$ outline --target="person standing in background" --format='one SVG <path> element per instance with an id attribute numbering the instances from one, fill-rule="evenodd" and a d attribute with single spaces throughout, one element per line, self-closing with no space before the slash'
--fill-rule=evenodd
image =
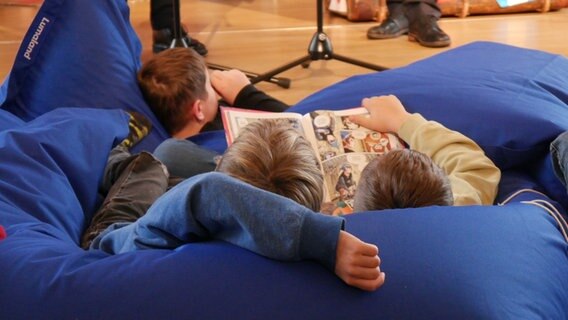
<path id="1" fill-rule="evenodd" d="M 451 39 L 438 25 L 438 21 L 441 16 L 441 11 L 436 0 L 387 0 L 389 15 L 380 25 L 372 27 L 366 32 L 369 39 L 388 39 L 407 34 L 410 41 L 416 41 L 421 45 L 427 47 L 445 47 L 451 45 Z"/>
<path id="2" fill-rule="evenodd" d="M 179 0 L 150 0 L 150 19 L 153 32 L 153 52 L 157 53 L 169 48 L 174 38 L 174 23 L 173 19 L 174 13 L 174 5 L 173 1 L 181 1 Z M 182 37 L 189 47 L 193 49 L 202 56 L 207 56 L 208 51 L 205 45 L 199 41 L 189 36 L 187 32 L 186 27 L 182 25 Z"/>

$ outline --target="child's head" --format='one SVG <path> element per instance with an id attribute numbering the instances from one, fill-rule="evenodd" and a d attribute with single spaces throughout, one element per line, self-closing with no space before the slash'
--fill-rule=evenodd
<path id="1" fill-rule="evenodd" d="M 323 177 L 320 171 L 316 155 L 310 145 L 298 132 L 285 122 L 276 120 L 261 120 L 247 125 L 223 155 L 216 170 L 227 174 L 257 187 L 289 198 L 315 211 L 319 211 L 323 198 Z"/>
<path id="2" fill-rule="evenodd" d="M 185 48 L 172 48 L 155 55 L 143 65 L 138 74 L 138 83 L 146 101 L 160 122 L 170 134 L 174 135 L 183 129 L 190 121 L 203 121 L 203 125 L 215 117 L 218 107 L 216 95 L 211 85 L 205 62 L 201 56 L 191 49 Z"/>
<path id="3" fill-rule="evenodd" d="M 354 211 L 363 211 L 399 208 L 421 207 L 435 205 L 447 206 L 453 204 L 453 197 L 450 183 L 446 174 L 428 156 L 415 150 L 406 149 L 391 151 L 372 160 L 363 170 L 354 198 Z"/>

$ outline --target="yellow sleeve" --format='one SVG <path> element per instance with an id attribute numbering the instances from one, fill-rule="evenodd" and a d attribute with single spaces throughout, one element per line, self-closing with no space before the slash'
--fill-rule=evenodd
<path id="1" fill-rule="evenodd" d="M 419 114 L 412 114 L 399 130 L 398 134 L 411 148 L 427 155 L 446 172 L 450 181 L 454 199 L 454 205 L 491 205 L 494 201 L 501 175 L 500 171 L 476 143 L 459 132 L 453 131 L 434 121 L 428 121 Z"/>

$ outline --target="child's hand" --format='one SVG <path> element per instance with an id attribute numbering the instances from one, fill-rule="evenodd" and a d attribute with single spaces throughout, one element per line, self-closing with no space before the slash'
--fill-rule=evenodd
<path id="1" fill-rule="evenodd" d="M 406 110 L 398 98 L 392 95 L 382 96 L 362 99 L 362 106 L 366 108 L 369 112 L 369 116 L 365 116 L 361 115 L 357 116 L 352 116 L 349 118 L 351 121 L 369 129 L 380 132 L 390 132 L 397 133 L 400 128 L 410 115 Z"/>
<path id="2" fill-rule="evenodd" d="M 229 103 L 231 105 L 233 105 L 238 94 L 244 87 L 251 83 L 247 76 L 240 70 L 233 69 L 226 71 L 215 70 L 210 73 L 211 84 L 215 91 L 220 95 L 222 99 Z"/>
<path id="3" fill-rule="evenodd" d="M 381 262 L 378 256 L 378 248 L 374 245 L 366 243 L 349 233 L 344 231 L 340 231 L 337 247 L 335 273 L 339 277 L 347 284 L 367 291 L 373 291 L 382 286 L 385 280 L 385 273 L 380 271 L 380 266 Z"/>

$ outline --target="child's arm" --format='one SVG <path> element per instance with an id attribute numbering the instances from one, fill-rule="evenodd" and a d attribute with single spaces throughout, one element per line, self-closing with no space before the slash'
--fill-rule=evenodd
<path id="1" fill-rule="evenodd" d="M 247 76 L 242 72 L 235 69 L 223 71 L 215 70 L 210 73 L 210 77 L 211 83 L 216 92 L 221 96 L 221 98 L 231 105 L 234 105 L 237 96 L 242 89 L 251 83 Z"/>
<path id="2" fill-rule="evenodd" d="M 384 277 L 380 272 L 376 246 L 364 243 L 353 236 L 341 231 L 344 224 L 344 219 L 317 213 L 287 198 L 257 188 L 224 174 L 214 172 L 196 176 L 182 182 L 162 196 L 149 208 L 148 212 L 134 223 L 126 224 L 114 224 L 98 236 L 91 245 L 91 249 L 100 249 L 110 253 L 117 253 L 147 249 L 172 249 L 187 243 L 212 239 L 223 240 L 267 257 L 279 260 L 316 260 L 334 272 L 348 284 L 366 290 L 374 290 L 382 284 Z"/>
<path id="3" fill-rule="evenodd" d="M 221 97 L 225 101 L 231 106 L 263 111 L 276 112 L 282 112 L 289 108 L 289 105 L 268 95 L 254 86 L 243 72 L 235 69 L 225 71 L 216 70 L 211 72 L 210 76 L 212 85 L 215 90 Z"/>
<path id="4" fill-rule="evenodd" d="M 421 115 L 408 113 L 398 99 L 394 96 L 383 96 L 364 99 L 362 105 L 369 110 L 370 117 L 353 117 L 352 121 L 373 130 L 393 132 L 398 134 L 411 148 L 427 155 L 446 172 L 451 184 L 455 205 L 471 205 L 478 204 L 489 205 L 493 203 L 497 192 L 497 187 L 500 180 L 500 171 L 484 153 L 482 149 L 472 140 L 460 133 L 446 128 L 437 122 L 425 120 Z"/>

